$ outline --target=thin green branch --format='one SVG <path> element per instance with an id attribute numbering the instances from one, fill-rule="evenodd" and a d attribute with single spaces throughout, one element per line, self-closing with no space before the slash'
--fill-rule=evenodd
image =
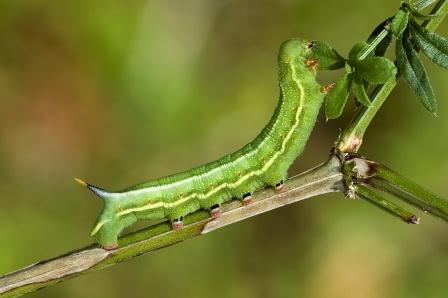
<path id="1" fill-rule="evenodd" d="M 424 188 L 412 181 L 406 178 L 385 166 L 377 164 L 375 167 L 376 176 L 369 179 L 365 182 L 377 188 L 382 189 L 400 198 L 406 202 L 415 206 L 426 212 L 427 212 L 448 222 L 448 201 L 436 194 Z"/>
<path id="2" fill-rule="evenodd" d="M 370 124 L 372 120 L 385 101 L 396 85 L 396 79 L 394 76 L 383 85 L 377 86 L 373 92 L 372 101 L 369 107 L 360 107 L 354 118 L 345 129 L 337 146 L 338 150 L 342 152 L 357 152 L 362 143 L 365 131 Z"/>
<path id="3" fill-rule="evenodd" d="M 385 166 L 361 157 L 352 157 L 345 160 L 343 166 L 343 171 L 348 189 L 354 187 L 354 194 L 359 193 L 367 197 L 369 196 L 368 191 L 358 185 L 363 184 L 368 185 L 393 195 L 406 203 L 414 206 L 434 216 L 442 219 L 448 222 L 448 200 L 426 189 Z"/>
<path id="4" fill-rule="evenodd" d="M 438 2 L 437 2 L 433 9 L 432 8 L 431 14 L 435 15 L 431 20 L 425 21 L 423 25 L 429 30 L 431 31 L 435 31 L 440 24 L 448 13 L 448 4 L 446 0 L 442 0 Z M 431 1 L 431 3 L 433 2 L 435 1 Z"/>
<path id="5" fill-rule="evenodd" d="M 402 208 L 396 204 L 382 197 L 376 192 L 363 185 L 355 185 L 355 194 L 357 197 L 366 201 L 407 223 L 412 224 L 419 224 L 420 219 L 415 215 L 408 211 Z"/>
<path id="6" fill-rule="evenodd" d="M 397 78 L 393 78 L 383 85 L 376 88 L 373 93 L 374 98 L 370 106 L 366 108 L 364 107 L 360 107 L 352 120 L 343 132 L 341 137 L 336 147 L 340 152 L 357 152 L 362 143 L 364 135 L 372 120 L 380 108 L 397 84 L 397 80 L 400 74 L 398 74 Z M 433 18 L 424 24 L 427 29 L 434 31 L 439 25 L 448 13 L 448 7 L 447 0 L 440 0 L 433 9 L 431 13 L 438 16 Z M 383 35 L 381 31 L 379 35 Z"/>
<path id="7" fill-rule="evenodd" d="M 374 39 L 373 41 L 369 43 L 369 46 L 364 49 L 363 50 L 360 55 L 359 60 L 361 60 L 365 59 L 368 55 L 372 53 L 381 42 L 388 34 L 389 33 L 387 29 L 385 27 Z"/>
<path id="8" fill-rule="evenodd" d="M 419 1 L 414 1 L 416 2 L 411 5 L 417 10 L 422 10 L 427 7 L 429 6 L 437 0 L 421 0 Z"/>
<path id="9" fill-rule="evenodd" d="M 318 195 L 333 192 L 343 192 L 344 188 L 340 161 L 338 157 L 332 156 L 326 163 L 290 179 L 285 182 L 285 191 L 279 194 L 271 189 L 264 189 L 257 192 L 253 195 L 253 203 L 247 206 L 242 207 L 240 201 L 231 201 L 222 205 L 223 213 L 219 218 L 212 220 L 207 212 L 201 211 L 188 215 L 184 220 L 185 226 L 180 230 L 171 230 L 169 223 L 165 222 L 124 236 L 119 239 L 119 248 L 110 251 L 91 245 L 50 260 L 46 260 L 0 277 L 0 297 L 16 297 L 73 277 L 114 265 L 120 262 L 185 240 L 193 237 L 202 235 L 222 227 L 271 210 Z"/>

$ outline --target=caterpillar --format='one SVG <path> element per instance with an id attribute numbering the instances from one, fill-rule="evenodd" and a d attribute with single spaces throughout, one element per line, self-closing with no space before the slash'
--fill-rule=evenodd
<path id="1" fill-rule="evenodd" d="M 117 237 L 123 229 L 142 219 L 167 219 L 171 221 L 172 229 L 181 229 L 183 225 L 183 217 L 200 209 L 209 210 L 212 218 L 219 217 L 221 204 L 232 199 L 240 199 L 245 206 L 251 202 L 251 195 L 255 190 L 267 186 L 273 187 L 280 192 L 287 175 L 287 170 L 303 150 L 314 126 L 325 95 L 325 90 L 316 82 L 316 70 L 319 62 L 312 58 L 314 43 L 297 38 L 286 40 L 281 46 L 278 55 L 278 72 L 280 93 L 278 104 L 270 120 L 255 139 L 239 150 L 214 161 L 187 171 L 146 182 L 115 192 L 107 191 L 77 178 L 75 180 L 104 200 L 104 208 L 98 217 L 90 236 L 94 238 L 99 245 L 106 249 L 118 248 Z"/>

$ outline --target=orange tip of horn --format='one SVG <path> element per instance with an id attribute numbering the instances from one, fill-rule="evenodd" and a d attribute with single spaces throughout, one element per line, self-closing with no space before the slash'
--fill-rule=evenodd
<path id="1" fill-rule="evenodd" d="M 84 181 L 78 178 L 75 178 L 75 181 L 80 184 L 84 186 L 87 186 L 87 183 Z"/>

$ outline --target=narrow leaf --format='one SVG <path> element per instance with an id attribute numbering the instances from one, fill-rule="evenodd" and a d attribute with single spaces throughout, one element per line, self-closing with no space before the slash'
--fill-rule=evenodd
<path id="1" fill-rule="evenodd" d="M 405 50 L 404 51 L 403 40 L 401 39 L 396 41 L 396 60 L 397 66 L 399 71 L 404 74 L 405 72 L 406 67 L 408 67 L 409 63 L 407 58 Z"/>
<path id="2" fill-rule="evenodd" d="M 334 49 L 327 43 L 322 41 L 314 41 L 312 49 L 314 53 L 314 58 L 319 61 L 319 69 L 328 70 L 333 70 L 343 68 L 345 64 L 345 59 Z"/>
<path id="3" fill-rule="evenodd" d="M 333 119 L 337 118 L 341 115 L 344 108 L 346 104 L 348 97 L 351 83 L 352 79 L 352 73 L 345 73 L 336 83 L 332 90 L 330 90 L 326 97 L 325 111 L 327 119 Z"/>
<path id="4" fill-rule="evenodd" d="M 448 70 L 448 39 L 441 36 L 436 33 L 432 32 L 421 26 L 415 23 L 412 23 L 412 29 L 413 36 L 417 44 L 424 54 L 434 63 Z"/>
<path id="5" fill-rule="evenodd" d="M 408 10 L 400 9 L 395 15 L 391 23 L 390 28 L 391 31 L 396 37 L 400 39 L 403 34 L 403 33 L 407 26 L 409 21 L 409 12 Z"/>
<path id="6" fill-rule="evenodd" d="M 366 91 L 364 83 L 362 79 L 359 75 L 355 74 L 353 81 L 352 88 L 353 93 L 357 100 L 359 102 L 365 106 L 368 107 L 371 103 Z"/>
<path id="7" fill-rule="evenodd" d="M 393 62 L 386 58 L 382 57 L 369 57 L 365 59 L 357 62 L 355 66 L 356 70 L 361 77 L 368 82 L 374 84 L 382 84 L 389 80 L 392 76 L 396 74 L 396 68 Z"/>
<path id="8" fill-rule="evenodd" d="M 397 63 L 401 72 L 403 73 L 405 80 L 415 94 L 427 110 L 432 113 L 435 113 L 437 109 L 437 103 L 430 83 L 423 65 L 417 53 L 408 40 L 404 38 L 401 40 L 397 40 L 396 47 Z"/>

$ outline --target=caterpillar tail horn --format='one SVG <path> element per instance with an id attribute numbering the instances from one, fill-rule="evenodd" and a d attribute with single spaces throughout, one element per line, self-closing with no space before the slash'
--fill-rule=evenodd
<path id="1" fill-rule="evenodd" d="M 83 186 L 84 186 L 101 198 L 105 200 L 106 200 L 110 197 L 109 196 L 111 193 L 103 189 L 86 182 L 84 180 L 77 178 L 75 178 L 75 181 Z"/>

